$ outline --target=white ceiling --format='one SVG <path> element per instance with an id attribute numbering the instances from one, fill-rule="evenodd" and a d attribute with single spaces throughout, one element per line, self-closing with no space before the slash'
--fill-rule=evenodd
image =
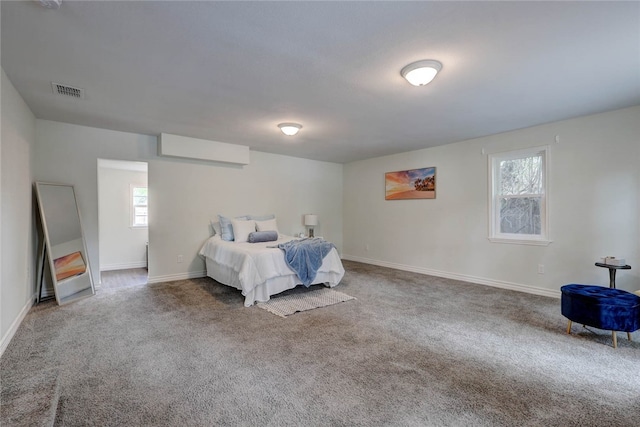
<path id="1" fill-rule="evenodd" d="M 1 60 L 7 75 L 38 118 L 124 131 L 156 135 L 162 132 L 249 146 L 255 150 L 340 163 L 439 145 L 573 117 L 640 104 L 640 2 L 133 2 L 63 2 L 59 10 L 47 10 L 34 1 L 1 2 Z M 436 59 L 443 63 L 443 70 L 430 85 L 418 88 L 409 85 L 399 74 L 402 66 L 420 59 Z M 86 99 L 76 100 L 53 95 L 51 81 L 85 89 Z M 305 126 L 295 138 L 282 135 L 276 124 L 293 121 Z"/>

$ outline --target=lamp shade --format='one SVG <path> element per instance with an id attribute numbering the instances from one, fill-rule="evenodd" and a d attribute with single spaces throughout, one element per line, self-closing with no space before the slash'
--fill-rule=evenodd
<path id="1" fill-rule="evenodd" d="M 307 226 L 313 226 L 318 225 L 318 216 L 314 214 L 308 214 L 304 215 L 304 225 Z"/>

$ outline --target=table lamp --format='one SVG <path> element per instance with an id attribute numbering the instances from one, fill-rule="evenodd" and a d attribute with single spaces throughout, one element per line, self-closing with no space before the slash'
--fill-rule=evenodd
<path id="1" fill-rule="evenodd" d="M 304 217 L 304 225 L 308 227 L 308 237 L 314 237 L 314 231 L 313 226 L 316 226 L 318 223 L 318 216 L 314 214 L 305 214 Z"/>

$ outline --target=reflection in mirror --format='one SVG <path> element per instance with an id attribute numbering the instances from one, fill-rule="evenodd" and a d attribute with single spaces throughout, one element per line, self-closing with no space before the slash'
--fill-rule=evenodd
<path id="1" fill-rule="evenodd" d="M 95 291 L 91 275 L 86 247 L 83 235 L 80 217 L 73 186 L 70 185 L 36 182 L 36 192 L 44 236 L 45 249 L 41 252 L 47 259 L 42 263 L 43 267 L 46 262 L 50 269 L 56 299 L 59 304 L 64 304 L 82 298 L 93 295 Z M 41 281 L 38 285 L 38 293 L 40 294 L 42 286 Z"/>

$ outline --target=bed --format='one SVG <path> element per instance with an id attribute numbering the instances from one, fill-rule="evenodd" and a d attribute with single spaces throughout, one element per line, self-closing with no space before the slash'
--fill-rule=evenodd
<path id="1" fill-rule="evenodd" d="M 302 283 L 298 276 L 287 264 L 282 250 L 274 246 L 297 238 L 280 234 L 277 241 L 255 243 L 228 241 L 223 240 L 219 235 L 214 235 L 208 239 L 198 253 L 205 258 L 207 275 L 220 283 L 240 290 L 245 298 L 244 304 L 247 308 L 257 302 L 267 302 L 271 296 L 295 287 Z M 344 275 L 345 271 L 337 251 L 334 247 L 324 258 L 313 284 L 324 284 L 329 287 L 337 286 Z"/>

